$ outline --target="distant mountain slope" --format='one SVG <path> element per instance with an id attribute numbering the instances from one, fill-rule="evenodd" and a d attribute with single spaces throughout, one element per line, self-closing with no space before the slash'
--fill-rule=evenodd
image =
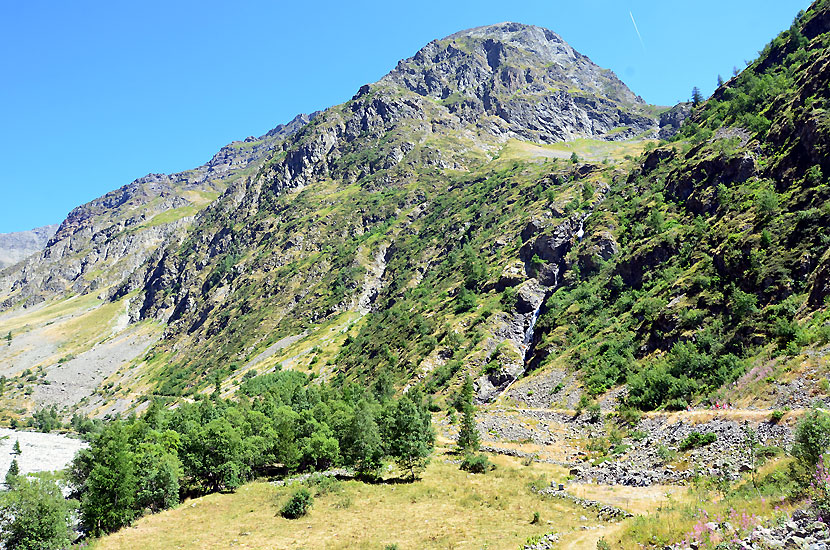
<path id="1" fill-rule="evenodd" d="M 195 169 L 171 175 L 150 174 L 71 211 L 40 253 L 0 274 L 0 309 L 20 304 L 29 305 L 67 293 L 84 293 L 106 288 L 120 282 L 147 259 L 152 252 L 173 234 L 184 231 L 196 213 L 222 193 L 229 183 L 252 174 L 267 154 L 287 136 L 291 135 L 311 119 L 306 115 L 300 115 L 287 124 L 278 126 L 260 138 L 251 138 L 225 146 L 205 164 Z"/>
<path id="2" fill-rule="evenodd" d="M 0 234 L 0 270 L 19 262 L 31 255 L 42 250 L 46 245 L 49 240 L 53 237 L 59 226 L 54 224 L 33 229 L 28 231 Z"/>
<path id="3" fill-rule="evenodd" d="M 572 219 L 568 229 L 576 232 L 582 213 L 565 208 L 577 193 L 573 180 L 590 175 L 600 189 L 613 168 L 562 166 L 544 162 L 571 154 L 551 149 L 540 152 L 543 168 L 510 161 L 535 157 L 509 145 L 515 138 L 554 141 L 595 138 L 611 141 L 630 135 L 658 136 L 659 117 L 607 70 L 600 69 L 548 30 L 510 23 L 466 31 L 432 43 L 375 84 L 363 86 L 349 102 L 326 110 L 284 143 L 253 178 L 239 182 L 198 217 L 188 238 L 167 248 L 116 295 L 120 297 L 136 292 L 134 318 L 167 321 L 167 337 L 153 355 L 166 361 L 159 376 L 159 392 L 173 395 L 227 373 L 230 365 L 240 365 L 281 338 L 296 335 L 309 326 L 345 315 L 369 313 L 362 322 L 374 327 L 407 292 L 440 289 L 450 293 L 440 305 L 435 295 L 416 314 L 433 320 L 419 328 L 418 338 L 441 341 L 434 332 L 462 317 L 454 312 L 462 248 L 474 245 L 473 254 L 485 254 L 484 234 L 505 239 L 506 249 L 486 252 L 486 269 L 500 268 L 515 252 L 515 241 L 530 212 L 544 213 L 546 199 L 520 190 L 544 177 L 561 182 L 552 192 L 558 211 L 544 215 Z M 519 357 L 527 350 L 524 334 L 535 320 L 533 311 L 548 290 L 530 285 L 531 310 L 507 313 L 500 321 Z M 390 358 L 407 363 L 407 373 L 395 372 L 401 382 L 413 375 L 436 346 L 389 342 Z M 380 368 L 386 366 L 362 355 L 378 355 L 375 349 L 343 351 L 343 375 L 357 376 L 356 366 L 365 359 Z M 489 195 L 509 182 L 519 186 L 499 199 L 512 198 L 512 207 Z M 396 336 L 375 332 L 377 346 Z M 471 291 L 485 291 L 488 279 L 484 275 Z M 490 338 L 482 344 L 493 348 L 498 342 Z M 489 354 L 473 345 L 469 353 Z"/>

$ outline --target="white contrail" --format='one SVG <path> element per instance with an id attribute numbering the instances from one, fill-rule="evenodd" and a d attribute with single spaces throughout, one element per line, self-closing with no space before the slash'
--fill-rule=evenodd
<path id="1" fill-rule="evenodd" d="M 629 13 L 636 32 L 641 43 L 641 45 L 644 51 L 644 53 L 646 49 L 642 37 L 635 20 L 632 12 L 630 11 Z"/>

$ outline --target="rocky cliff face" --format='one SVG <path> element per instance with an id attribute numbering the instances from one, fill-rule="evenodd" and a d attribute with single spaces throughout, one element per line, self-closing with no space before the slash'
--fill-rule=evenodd
<path id="1" fill-rule="evenodd" d="M 54 224 L 33 229 L 29 231 L 0 234 L 0 270 L 15 264 L 32 255 L 40 251 L 46 246 L 48 241 L 53 237 L 59 226 Z"/>
<path id="2" fill-rule="evenodd" d="M 481 125 L 492 131 L 533 141 L 550 143 L 585 137 L 616 140 L 658 132 L 661 124 L 641 98 L 632 93 L 611 71 L 601 69 L 588 58 L 576 51 L 554 32 L 543 28 L 515 23 L 504 23 L 463 31 L 430 43 L 411 58 L 401 62 L 380 84 L 393 84 L 437 101 L 447 107 L 450 112 L 467 122 L 475 122 L 486 116 L 497 117 L 499 124 L 485 123 Z"/>
<path id="3" fill-rule="evenodd" d="M 191 223 L 195 214 L 219 195 L 230 183 L 253 172 L 271 150 L 287 136 L 294 133 L 312 118 L 307 115 L 300 115 L 287 124 L 278 126 L 260 138 L 251 137 L 225 146 L 205 164 L 195 169 L 175 174 L 150 174 L 73 210 L 39 249 L 40 253 L 0 273 L 0 309 L 19 304 L 30 305 L 66 292 L 84 293 L 106 288 L 120 282 L 146 261 L 150 254 L 172 236 L 183 232 Z"/>

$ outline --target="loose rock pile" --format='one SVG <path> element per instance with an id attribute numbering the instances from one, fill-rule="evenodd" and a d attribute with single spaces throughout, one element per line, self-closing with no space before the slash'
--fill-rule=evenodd
<path id="1" fill-rule="evenodd" d="M 555 532 L 552 532 L 541 536 L 539 540 L 530 544 L 526 544 L 523 546 L 523 550 L 552 550 L 558 542 L 561 535 Z"/>
<path id="2" fill-rule="evenodd" d="M 579 497 L 571 494 L 566 491 L 557 489 L 552 486 L 541 490 L 537 493 L 543 495 L 548 495 L 575 503 L 585 509 L 589 509 L 595 511 L 600 519 L 606 521 L 616 521 L 628 518 L 634 516 L 630 513 L 617 507 L 592 500 Z"/>
<path id="3" fill-rule="evenodd" d="M 816 520 L 812 515 L 805 511 L 800 510 L 793 513 L 792 518 L 784 524 L 772 527 L 759 527 L 753 530 L 750 535 L 732 544 L 730 548 L 745 550 L 789 549 L 820 550 L 828 550 L 830 546 L 830 531 L 825 523 Z M 666 547 L 666 550 L 697 550 L 699 546 L 696 542 L 690 543 L 679 543 Z M 720 531 L 725 526 L 712 524 L 710 529 L 714 532 Z"/>
<path id="4" fill-rule="evenodd" d="M 340 468 L 336 469 L 332 469 L 320 472 L 307 473 L 285 479 L 272 481 L 272 484 L 276 486 L 285 486 L 297 482 L 304 482 L 313 477 L 338 477 L 342 478 L 347 477 L 352 477 L 354 474 L 350 470 Z"/>
<path id="5" fill-rule="evenodd" d="M 675 484 L 692 478 L 697 475 L 711 477 L 725 477 L 734 481 L 751 468 L 742 425 L 739 421 L 718 419 L 696 425 L 680 422 L 669 424 L 663 416 L 642 419 L 636 428 L 648 434 L 644 440 L 636 442 L 630 441 L 631 449 L 616 461 L 606 461 L 596 465 L 587 464 L 577 465 L 570 472 L 575 479 L 603 484 L 635 486 L 648 486 L 654 484 Z M 678 452 L 680 443 L 693 432 L 716 434 L 716 439 L 714 443 L 696 448 L 689 452 L 688 462 L 696 467 L 677 471 L 659 455 L 659 447 L 665 447 L 667 451 Z M 761 444 L 785 448 L 792 444 L 792 431 L 786 426 L 764 422 L 752 425 Z"/>

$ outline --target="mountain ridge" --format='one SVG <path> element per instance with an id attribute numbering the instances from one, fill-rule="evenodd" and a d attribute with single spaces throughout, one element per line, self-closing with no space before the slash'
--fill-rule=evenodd
<path id="1" fill-rule="evenodd" d="M 43 249 L 54 235 L 60 225 L 52 224 L 25 231 L 7 233 L 0 233 L 0 271 L 23 260 L 27 257 Z"/>

